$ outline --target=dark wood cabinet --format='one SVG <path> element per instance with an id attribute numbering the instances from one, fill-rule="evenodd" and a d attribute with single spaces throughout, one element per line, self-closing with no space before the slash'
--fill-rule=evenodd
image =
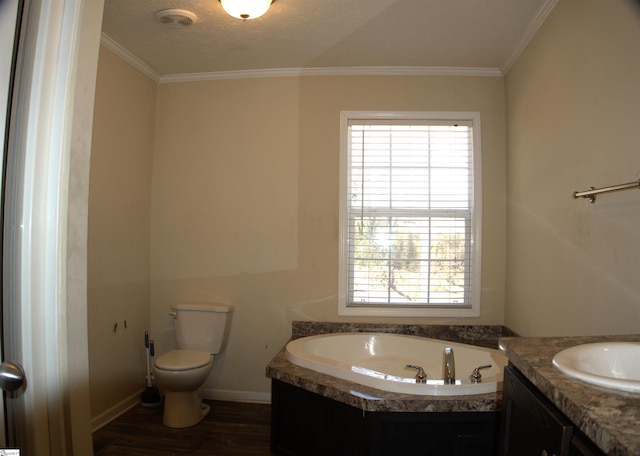
<path id="1" fill-rule="evenodd" d="M 492 456 L 497 455 L 500 417 L 499 412 L 375 412 L 365 411 L 276 380 L 272 380 L 272 451 L 277 454 L 306 456 L 323 455 L 375 456 L 400 454 L 450 456 Z"/>
<path id="2" fill-rule="evenodd" d="M 505 456 L 593 456 L 604 455 L 585 435 L 581 433 L 569 419 L 564 415 L 530 382 L 513 366 L 506 366 L 504 373 L 501 435 L 500 442 L 500 455 Z"/>
<path id="3" fill-rule="evenodd" d="M 315 394 L 279 381 L 272 380 L 272 400 L 271 445 L 273 453 L 281 455 L 362 455 L 362 443 L 364 432 L 364 415 L 362 411 L 344 404 L 321 397 Z"/>

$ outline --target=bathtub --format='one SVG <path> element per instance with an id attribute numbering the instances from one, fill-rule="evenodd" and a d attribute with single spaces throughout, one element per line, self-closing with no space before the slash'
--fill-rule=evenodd
<path id="1" fill-rule="evenodd" d="M 420 337 L 394 334 L 368 333 L 338 333 L 311 336 L 293 340 L 286 345 L 285 355 L 287 360 L 299 366 L 348 381 L 390 392 L 419 395 L 446 396 L 469 395 L 494 392 L 502 390 L 503 369 L 508 359 L 498 350 Z M 454 350 L 456 379 L 455 384 L 445 384 L 442 373 L 443 353 L 446 346 Z M 426 383 L 416 383 L 416 369 L 406 368 L 407 363 L 423 367 L 427 377 Z M 480 371 L 482 377 L 480 383 L 471 382 L 471 375 L 478 366 L 492 365 Z"/>

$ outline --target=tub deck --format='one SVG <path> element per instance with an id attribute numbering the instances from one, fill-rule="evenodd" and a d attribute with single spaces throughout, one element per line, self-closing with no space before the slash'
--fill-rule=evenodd
<path id="1" fill-rule="evenodd" d="M 501 391 L 481 394 L 454 396 L 428 396 L 389 392 L 365 386 L 298 366 L 288 361 L 285 355 L 286 343 L 266 367 L 266 376 L 270 378 L 366 411 L 407 412 L 479 412 L 500 411 L 502 396 Z M 321 334 L 333 333 L 374 332 L 420 336 L 498 349 L 498 338 L 505 336 L 516 336 L 516 334 L 501 326 L 475 326 L 368 324 L 293 321 L 292 326 L 292 339 Z"/>
<path id="2" fill-rule="evenodd" d="M 436 396 L 473 395 L 491 392 L 501 389 L 503 372 L 508 360 L 499 350 L 442 340 L 408 335 L 381 333 L 339 333 L 310 336 L 289 342 L 286 346 L 286 356 L 288 360 L 297 365 L 325 374 L 381 390 L 400 393 Z M 455 355 L 455 385 L 449 385 L 443 378 L 443 354 L 446 348 L 452 348 Z M 422 366 L 427 378 L 425 383 L 416 383 L 415 369 L 406 368 L 407 365 Z M 478 366 L 483 367 L 480 383 L 471 381 L 470 376 Z"/>
<path id="3" fill-rule="evenodd" d="M 444 396 L 428 396 L 389 392 L 369 387 L 321 373 L 296 365 L 286 359 L 284 346 L 267 366 L 266 373 L 267 377 L 302 389 L 362 410 L 372 412 L 485 412 L 499 411 L 502 397 L 501 392 L 470 395 Z"/>

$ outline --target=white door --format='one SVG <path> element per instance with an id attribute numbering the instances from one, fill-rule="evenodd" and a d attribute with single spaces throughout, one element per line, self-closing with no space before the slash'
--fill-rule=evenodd
<path id="1" fill-rule="evenodd" d="M 0 3 L 0 133 L 0 138 L 2 142 L 2 155 L 3 163 L 6 156 L 6 141 L 8 137 L 7 124 L 9 103 L 13 78 L 14 64 L 14 56 L 17 51 L 16 31 L 22 6 L 18 0 L 5 0 Z M 20 365 L 14 366 L 5 361 L 2 337 L 0 337 L 0 349 L 1 361 L 12 368 L 7 372 L 11 380 L 11 371 L 14 370 L 14 379 L 13 386 L 20 387 L 24 381 L 24 374 Z M 4 412 L 4 395 L 0 395 L 0 448 L 7 448 L 10 444 L 7 438 L 5 425 L 8 424 Z M 0 201 L 4 196 L 4 172 L 0 177 Z M 3 316 L 2 321 L 6 322 L 7 318 Z M 7 330 L 2 330 L 2 334 L 6 334 Z M 3 223 L 0 219 L 0 228 Z"/>
<path id="2" fill-rule="evenodd" d="M 18 48 L 5 151 L 6 173 L 3 189 L 3 325 L 2 344 L 4 358 L 23 365 L 27 379 L 24 385 L 6 397 L 6 445 L 22 449 L 21 456 L 91 455 L 86 309 L 86 201 L 91 124 L 103 0 L 0 0 L 2 8 L 16 6 L 22 13 L 19 28 Z"/>

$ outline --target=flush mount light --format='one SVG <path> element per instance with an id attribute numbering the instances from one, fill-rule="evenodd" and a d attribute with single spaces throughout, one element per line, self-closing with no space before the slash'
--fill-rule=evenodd
<path id="1" fill-rule="evenodd" d="M 219 0 L 221 3 L 224 10 L 233 17 L 244 20 L 256 19 L 266 13 L 274 0 Z"/>

